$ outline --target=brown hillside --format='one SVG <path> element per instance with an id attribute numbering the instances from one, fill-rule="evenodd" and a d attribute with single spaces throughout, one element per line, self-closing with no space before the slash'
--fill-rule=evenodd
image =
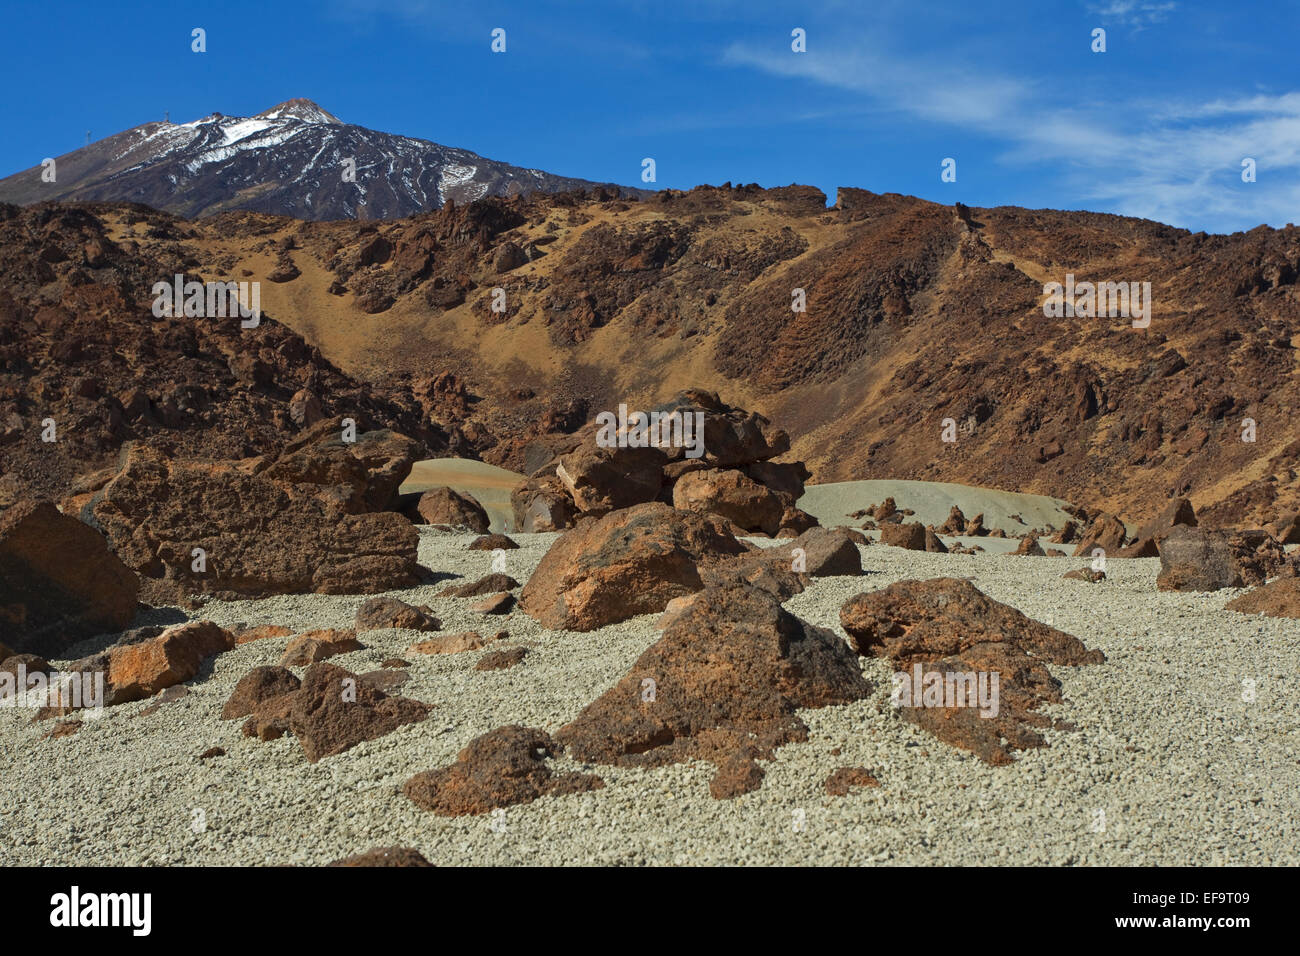
<path id="1" fill-rule="evenodd" d="M 377 419 L 400 426 L 402 414 L 438 424 L 425 437 L 438 453 L 474 453 L 493 463 L 521 469 L 527 444 L 541 434 L 573 431 L 600 409 L 649 406 L 688 386 L 716 389 L 729 402 L 757 409 L 785 428 L 818 481 L 886 477 L 945 480 L 1049 494 L 1140 520 L 1154 515 L 1172 494 L 1188 494 L 1208 524 L 1258 523 L 1299 502 L 1293 469 L 1300 444 L 1300 398 L 1292 336 L 1300 317 L 1300 231 L 1293 226 L 1218 237 L 1110 215 L 1011 208 L 954 209 L 906 197 L 843 189 L 830 209 L 817 189 L 723 186 L 628 202 L 603 191 L 489 200 L 387 223 L 307 222 L 252 213 L 230 213 L 192 222 L 118 203 L 8 208 L 0 227 L 0 266 L 12 304 L 0 308 L 0 420 L 17 413 L 24 427 L 3 446 L 7 470 L 39 478 L 26 449 L 45 407 L 67 401 L 81 364 L 109 361 L 95 345 L 74 355 L 62 343 L 67 322 L 87 333 L 91 313 L 128 313 L 150 343 L 114 348 L 114 361 L 127 357 L 104 393 L 119 400 L 133 377 L 144 390 L 165 391 L 172 366 L 144 367 L 190 347 L 187 335 L 199 336 L 199 353 L 246 354 L 240 330 L 153 329 L 149 287 L 177 270 L 207 279 L 261 279 L 268 350 L 286 357 L 260 394 L 281 403 L 312 376 L 331 415 L 367 396 Z M 1149 280 L 1154 304 L 1150 328 L 1137 329 L 1125 318 L 1044 318 L 1043 283 Z M 218 370 L 214 386 L 239 405 L 237 374 Z M 939 440 L 945 417 L 959 424 L 956 444 Z M 807 312 L 791 312 L 792 289 L 806 291 Z M 1244 418 L 1257 422 L 1257 442 L 1241 441 Z M 491 311 L 494 287 L 505 290 L 505 313 Z"/>

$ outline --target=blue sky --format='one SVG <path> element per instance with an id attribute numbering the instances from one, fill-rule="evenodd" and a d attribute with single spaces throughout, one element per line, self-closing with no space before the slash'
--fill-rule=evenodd
<path id="1" fill-rule="evenodd" d="M 324 0 L 318 3 L 99 3 L 14 4 L 6 14 L 8 42 L 0 66 L 7 94 L 1 107 L 0 175 L 7 175 L 95 139 L 163 116 L 183 123 L 214 111 L 247 116 L 293 96 L 309 97 L 349 122 L 465 148 L 495 159 L 589 179 L 639 184 L 642 158 L 656 159 L 658 187 L 687 188 L 702 183 L 814 184 L 831 196 L 840 184 L 978 206 L 1007 204 L 1116 212 L 1219 233 L 1300 221 L 1300 0 L 1001 0 L 997 2 L 906 0 L 794 3 L 717 0 L 682 2 L 433 2 L 429 0 Z M 207 53 L 190 52 L 190 30 L 207 30 Z M 940 182 L 941 161 L 957 159 L 957 182 Z M 806 30 L 807 53 L 791 52 L 791 29 Z M 506 29 L 506 53 L 489 50 L 494 27 Z M 1257 182 L 1242 183 L 1241 161 L 1257 160 Z M 1090 51 L 1096 27 L 1107 30 L 1105 54 Z"/>

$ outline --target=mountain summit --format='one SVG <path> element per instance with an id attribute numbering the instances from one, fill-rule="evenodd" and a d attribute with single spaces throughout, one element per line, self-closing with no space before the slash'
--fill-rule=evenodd
<path id="1" fill-rule="evenodd" d="M 258 114 L 257 118 L 272 120 L 281 119 L 297 119 L 304 122 L 337 124 L 342 125 L 342 120 L 325 110 L 309 99 L 301 98 L 293 98 Z"/>
<path id="2" fill-rule="evenodd" d="M 47 200 L 133 201 L 191 218 L 229 210 L 250 210 L 312 220 L 397 218 L 481 198 L 537 192 L 549 193 L 604 185 L 626 195 L 642 195 L 645 191 L 567 177 L 487 159 L 473 152 L 348 124 L 310 100 L 296 97 L 251 117 L 230 117 L 217 112 L 187 123 L 149 122 L 55 158 L 55 181 L 46 182 L 40 165 L 0 180 L 0 202 L 25 204 Z"/>

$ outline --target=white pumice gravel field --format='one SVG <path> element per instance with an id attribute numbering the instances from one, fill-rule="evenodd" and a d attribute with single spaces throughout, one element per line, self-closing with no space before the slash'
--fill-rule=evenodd
<path id="1" fill-rule="evenodd" d="M 411 660 L 411 678 L 399 692 L 435 705 L 429 719 L 311 765 L 291 735 L 268 744 L 240 735 L 242 720 L 220 721 L 219 712 L 237 680 L 253 666 L 277 662 L 288 638 L 257 641 L 215 658 L 180 700 L 140 717 L 148 701 L 111 708 L 69 738 L 41 739 L 51 723 L 31 724 L 31 711 L 0 708 L 0 864 L 316 865 L 383 845 L 413 846 L 435 864 L 810 864 L 1295 865 L 1300 863 L 1300 701 L 1297 697 L 1300 622 L 1242 615 L 1222 608 L 1237 592 L 1170 594 L 1155 589 L 1158 560 L 1111 560 L 1101 585 L 1060 579 L 1087 559 L 919 554 L 877 544 L 863 549 L 864 577 L 820 579 L 786 604 L 796 615 L 839 632 L 838 609 L 849 596 L 906 578 L 967 577 L 991 597 L 1077 636 L 1109 658 L 1103 666 L 1051 668 L 1063 683 L 1066 702 L 1048 711 L 1078 726 L 1074 732 L 1047 731 L 1050 747 L 1022 753 L 1011 766 L 990 767 L 899 719 L 889 706 L 889 666 L 863 662 L 876 696 L 859 704 L 803 712 L 811 740 L 779 749 L 760 790 L 726 802 L 709 796 L 712 765 L 694 764 L 644 771 L 589 765 L 608 784 L 602 791 L 540 800 L 493 815 L 447 819 L 418 809 L 399 790 L 413 773 L 449 764 L 471 738 L 509 722 L 556 730 L 620 678 L 656 636 L 653 614 L 591 633 L 547 632 L 517 609 L 505 619 L 476 616 L 466 600 L 432 598 L 445 581 L 394 595 L 436 608 L 445 631 L 505 629 L 531 653 L 514 668 L 484 673 L 472 668 L 487 650 L 437 656 L 405 655 L 404 648 L 427 635 L 391 630 L 361 634 L 366 649 L 331 659 L 354 671 L 370 670 L 391 655 Z M 308 595 L 210 605 L 192 615 L 227 625 L 348 626 L 365 597 Z M 490 571 L 491 553 L 466 550 L 470 538 L 421 530 L 422 564 L 471 579 Z M 507 571 L 524 582 L 556 535 L 519 535 L 520 550 L 507 552 Z M 832 798 L 822 783 L 835 768 L 868 767 L 882 786 Z M 227 755 L 200 762 L 197 755 L 216 745 Z M 180 618 L 166 609 L 138 623 Z M 561 758 L 556 769 L 580 768 Z"/>

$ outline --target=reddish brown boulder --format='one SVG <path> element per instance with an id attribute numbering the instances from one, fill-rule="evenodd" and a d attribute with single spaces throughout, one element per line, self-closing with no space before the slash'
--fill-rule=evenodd
<path id="1" fill-rule="evenodd" d="M 376 597 L 368 600 L 359 608 L 355 617 L 355 630 L 359 632 L 382 629 L 404 629 L 420 631 L 440 631 L 441 623 L 430 608 L 424 605 L 413 606 L 398 599 L 387 597 Z"/>
<path id="2" fill-rule="evenodd" d="M 1176 526 L 1197 527 L 1198 520 L 1190 500 L 1184 497 L 1178 497 L 1170 501 L 1157 517 L 1141 526 L 1136 536 L 1136 540 L 1157 539 Z"/>
<path id="3" fill-rule="evenodd" d="M 478 597 L 502 591 L 509 591 L 520 587 L 519 582 L 508 575 L 499 572 L 495 572 L 474 581 L 446 588 L 437 593 L 437 597 L 450 597 L 459 598 Z"/>
<path id="4" fill-rule="evenodd" d="M 1123 558 L 1146 558 L 1159 556 L 1159 548 L 1155 539 L 1148 537 L 1140 537 L 1131 544 L 1121 549 L 1116 556 Z"/>
<path id="5" fill-rule="evenodd" d="M 1246 586 L 1258 586 L 1277 576 L 1300 576 L 1300 551 L 1288 553 L 1280 542 L 1268 532 L 1260 529 L 1238 529 L 1228 533 L 1229 542 L 1235 554 L 1243 581 Z"/>
<path id="6" fill-rule="evenodd" d="M 0 647 L 0 652 L 4 655 L 0 663 L 0 673 L 7 673 L 17 676 L 21 670 L 28 674 L 37 673 L 48 673 L 55 668 L 43 657 L 33 654 L 18 654 L 6 653 L 7 649 Z"/>
<path id="7" fill-rule="evenodd" d="M 407 648 L 408 653 L 423 654 L 435 654 L 458 653 L 482 648 L 495 639 L 491 637 L 486 638 L 474 630 L 452 634 L 444 635 L 414 644 Z"/>
<path id="8" fill-rule="evenodd" d="M 1179 527 L 1170 531 L 1159 543 L 1161 567 L 1156 583 L 1160 590 L 1204 591 L 1246 586 L 1237 559 L 1227 534 L 1186 527 Z"/>
<path id="9" fill-rule="evenodd" d="M 290 628 L 278 625 L 261 625 L 256 627 L 239 629 L 235 630 L 236 644 L 241 645 L 259 640 L 291 636 L 292 632 Z"/>
<path id="10" fill-rule="evenodd" d="M 1177 526 L 1159 539 L 1161 567 L 1156 583 L 1161 590 L 1216 590 L 1227 587 L 1256 587 L 1275 576 L 1293 577 L 1300 573 L 1300 553 L 1287 553 L 1281 543 L 1267 531 L 1254 529 L 1224 532 Z"/>
<path id="11" fill-rule="evenodd" d="M 899 512 L 894 498 L 891 495 L 882 502 L 867 509 L 867 513 L 878 522 L 892 521 L 897 518 Z"/>
<path id="12" fill-rule="evenodd" d="M 860 553 L 849 529 L 828 529 L 817 527 L 780 546 L 760 549 L 714 563 L 701 570 L 701 577 L 707 587 L 753 586 L 768 592 L 783 601 L 806 589 L 809 577 L 855 575 L 862 574 Z M 687 600 L 679 597 L 665 610 L 671 610 L 675 602 Z"/>
<path id="13" fill-rule="evenodd" d="M 783 511 L 777 537 L 796 537 L 806 531 L 819 526 L 819 521 L 813 516 L 793 506 L 787 505 Z"/>
<path id="14" fill-rule="evenodd" d="M 295 636 L 290 640 L 280 661 L 280 666 L 306 666 L 340 654 L 364 649 L 351 629 L 318 629 Z"/>
<path id="15" fill-rule="evenodd" d="M 1269 526 L 1275 536 L 1283 545 L 1300 543 L 1300 512 L 1291 512 Z"/>
<path id="16" fill-rule="evenodd" d="M 441 816 L 478 815 L 499 808 L 528 803 L 544 795 L 565 795 L 599 789 L 605 785 L 599 777 L 586 774 L 553 774 L 546 761 L 556 753 L 556 743 L 544 731 L 510 724 L 473 739 L 450 766 L 417 774 L 406 782 L 402 791 L 418 806 Z"/>
<path id="17" fill-rule="evenodd" d="M 503 534 L 496 533 L 479 536 L 466 547 L 471 550 L 482 550 L 491 551 L 499 549 L 505 550 L 518 549 L 519 545 L 514 540 Z"/>
<path id="18" fill-rule="evenodd" d="M 888 523 L 881 525 L 881 543 L 910 550 L 921 551 L 926 550 L 926 528 L 918 522 L 905 523 L 907 524 Z"/>
<path id="19" fill-rule="evenodd" d="M 765 776 L 765 772 L 752 756 L 743 751 L 738 751 L 722 761 L 710 783 L 710 793 L 714 799 L 731 799 L 759 789 Z"/>
<path id="20" fill-rule="evenodd" d="M 374 849 L 330 862 L 327 867 L 433 867 L 431 863 L 415 849 L 403 847 L 389 847 Z"/>
<path id="21" fill-rule="evenodd" d="M 485 510 L 473 496 L 458 492 L 448 487 L 441 487 L 427 491 L 420 496 L 417 506 L 418 513 L 423 522 L 441 530 L 458 530 L 465 529 L 480 534 L 487 532 L 490 520 Z"/>
<path id="22" fill-rule="evenodd" d="M 401 697 L 390 697 L 358 680 L 356 675 L 326 662 L 311 665 L 304 676 L 302 686 L 294 695 L 288 723 L 309 761 L 314 763 L 325 757 L 343 752 L 359 743 L 382 736 L 403 725 L 424 720 L 430 708 L 421 702 Z"/>
<path id="23" fill-rule="evenodd" d="M 528 653 L 528 649 L 521 647 L 513 647 L 507 649 L 492 651 L 482 656 L 476 664 L 475 669 L 481 671 L 497 670 L 510 668 L 521 662 Z"/>
<path id="24" fill-rule="evenodd" d="M 784 498 L 787 505 L 791 505 L 804 495 L 805 482 L 812 477 L 804 462 L 779 463 L 768 461 L 760 461 L 745 466 L 744 471 L 746 475 Z"/>
<path id="25" fill-rule="evenodd" d="M 581 513 L 599 517 L 614 510 L 656 500 L 663 485 L 663 468 L 669 456 L 660 448 L 602 447 L 595 444 L 596 431 L 590 429 L 583 441 L 575 450 L 560 456 L 555 474 Z"/>
<path id="26" fill-rule="evenodd" d="M 673 505 L 679 510 L 720 515 L 747 531 L 773 535 L 779 530 L 786 505 L 776 493 L 736 469 L 707 469 L 688 474 L 679 479 L 673 487 Z"/>
<path id="27" fill-rule="evenodd" d="M 240 679 L 222 709 L 221 718 L 227 720 L 250 715 L 259 704 L 269 699 L 296 692 L 301 686 L 301 680 L 284 666 L 260 666 L 252 669 Z"/>
<path id="28" fill-rule="evenodd" d="M 169 627 L 157 636 L 134 643 L 114 646 L 104 653 L 69 665 L 68 671 L 93 671 L 103 669 L 106 674 L 106 704 L 116 704 L 148 698 L 164 689 L 194 678 L 207 658 L 233 648 L 235 644 L 233 634 L 210 622 L 198 621 Z"/>
<path id="29" fill-rule="evenodd" d="M 300 428 L 309 428 L 321 422 L 325 416 L 319 400 L 313 392 L 307 389 L 301 389 L 291 397 L 289 404 L 289 416 L 291 421 Z"/>
<path id="30" fill-rule="evenodd" d="M 1159 553 L 1158 542 L 1176 526 L 1197 527 L 1198 521 L 1190 501 L 1186 498 L 1177 498 L 1170 501 L 1159 515 L 1142 526 L 1132 543 L 1118 552 L 1118 557 L 1133 558 L 1158 557 Z"/>
<path id="31" fill-rule="evenodd" d="M 381 668 L 359 674 L 358 682 L 387 694 L 391 694 L 406 683 L 410 676 L 408 671 L 381 667 Z"/>
<path id="32" fill-rule="evenodd" d="M 1087 528 L 1074 552 L 1074 556 L 1090 556 L 1093 550 L 1099 548 L 1111 555 L 1117 554 L 1124 544 L 1127 534 L 1124 522 L 1112 515 L 1101 512 Z"/>
<path id="33" fill-rule="evenodd" d="M 843 526 L 837 526 L 831 530 L 844 532 L 854 544 L 865 547 L 872 545 L 871 539 L 860 531 L 856 529 Z"/>
<path id="34" fill-rule="evenodd" d="M 120 471 L 84 508 L 82 518 L 102 529 L 116 554 L 142 577 L 142 597 L 156 603 L 184 601 L 196 593 L 231 599 L 289 593 L 369 593 L 415 586 L 422 578 L 417 560 L 418 532 L 397 513 L 354 514 L 347 510 L 360 504 L 344 485 L 287 484 L 253 473 L 238 462 L 173 461 L 155 449 L 135 444 L 124 454 Z M 195 549 L 201 549 L 203 562 L 198 561 Z"/>
<path id="35" fill-rule="evenodd" d="M 508 614 L 513 608 L 517 601 L 514 595 L 508 592 L 500 592 L 488 596 L 470 606 L 470 610 L 487 615 L 501 615 Z"/>
<path id="36" fill-rule="evenodd" d="M 1069 579 L 1080 580 L 1092 583 L 1098 583 L 1106 579 L 1105 573 L 1101 571 L 1097 571 L 1090 568 L 1082 568 L 1073 570 L 1062 575 L 1063 579 Z"/>
<path id="37" fill-rule="evenodd" d="M 493 265 L 498 274 L 508 272 L 525 264 L 529 260 L 521 247 L 516 242 L 505 242 L 498 248 Z"/>
<path id="38" fill-rule="evenodd" d="M 663 476 L 665 484 L 671 485 L 684 475 L 694 472 L 709 469 L 713 467 L 708 461 L 702 458 L 688 458 L 671 461 L 663 467 Z"/>
<path id="39" fill-rule="evenodd" d="M 290 730 L 290 719 L 297 693 L 285 693 L 264 699 L 253 706 L 250 716 L 241 727 L 241 731 L 244 736 L 254 737 L 264 742 L 279 739 Z"/>
<path id="40" fill-rule="evenodd" d="M 657 407 L 655 411 L 688 414 L 703 413 L 703 459 L 713 467 L 737 467 L 775 458 L 789 450 L 789 436 L 763 416 L 722 402 L 717 393 L 700 389 L 688 389 L 681 392 L 670 401 Z M 686 448 L 670 448 L 671 457 L 679 460 L 686 457 Z"/>
<path id="41" fill-rule="evenodd" d="M 408 477 L 414 463 L 421 455 L 420 443 L 388 429 L 355 434 L 355 441 L 344 441 L 344 418 L 335 417 L 317 423 L 287 444 L 277 456 L 258 462 L 252 472 L 286 485 L 311 486 L 312 494 L 337 502 L 342 511 L 349 514 L 386 511 L 396 507 L 399 486 Z"/>
<path id="42" fill-rule="evenodd" d="M 867 540 L 859 533 L 843 527 L 823 528 L 819 526 L 806 531 L 787 544 L 753 553 L 793 562 L 797 549 L 802 551 L 802 570 L 812 576 L 828 576 L 857 575 L 862 573 L 861 554 L 858 548 L 858 539 Z"/>
<path id="43" fill-rule="evenodd" d="M 936 533 L 931 529 L 927 527 L 924 532 L 924 537 L 925 545 L 924 550 L 931 553 L 948 553 L 949 549 L 940 539 Z"/>
<path id="44" fill-rule="evenodd" d="M 587 631 L 644 613 L 661 612 L 671 599 L 702 589 L 700 566 L 746 551 L 716 517 L 680 512 L 661 503 L 649 503 L 618 511 L 567 532 L 551 546 L 521 593 L 520 608 L 550 629 Z"/>
<path id="45" fill-rule="evenodd" d="M 990 599 L 965 580 L 945 578 L 924 581 L 900 581 L 880 591 L 856 595 L 841 608 L 840 619 L 853 647 L 861 654 L 889 658 L 896 664 L 894 700 L 901 716 L 954 746 L 968 749 L 990 764 L 1010 763 L 1011 751 L 1046 745 L 1041 735 L 1030 728 L 1051 726 L 1053 721 L 1037 712 L 1044 704 L 1061 702 L 1060 684 L 1045 667 L 1048 663 L 1071 665 L 1102 663 L 1102 652 L 1088 649 L 1077 638 L 1031 619 L 1013 608 Z M 958 679 L 970 676 L 957 697 Z M 976 688 L 985 699 L 975 700 Z"/>
<path id="46" fill-rule="evenodd" d="M 783 609 L 773 596 L 753 588 L 710 588 L 698 594 L 620 681 L 556 734 L 556 739 L 579 760 L 633 766 L 654 766 L 694 759 L 706 759 L 722 767 L 737 753 L 742 759 L 768 758 L 779 745 L 807 739 L 807 728 L 796 711 L 855 701 L 869 695 L 871 690 L 849 648 L 834 632 L 807 624 Z M 718 782 L 719 789 L 730 790 L 730 781 L 750 773 L 743 763 L 734 765 Z"/>
<path id="47" fill-rule="evenodd" d="M 1272 617 L 1300 618 L 1300 577 L 1283 577 L 1241 595 L 1228 602 L 1224 608 L 1247 614 L 1261 614 Z"/>
<path id="48" fill-rule="evenodd" d="M 1065 544 L 1074 543 L 1078 533 L 1078 528 L 1075 520 L 1067 520 L 1063 527 L 1055 536 L 1050 539 L 1052 543 Z"/>
<path id="49" fill-rule="evenodd" d="M 879 787 L 880 783 L 867 769 L 858 767 L 841 767 L 832 773 L 824 782 L 824 788 L 831 796 L 847 796 L 852 790 L 867 787 Z"/>
<path id="50" fill-rule="evenodd" d="M 50 502 L 22 501 L 0 513 L 0 634 L 13 651 L 56 656 L 73 643 L 90 636 L 118 632 L 129 626 L 137 611 L 138 579 L 131 569 L 110 552 L 105 539 L 93 529 L 62 513 Z"/>
<path id="51" fill-rule="evenodd" d="M 1037 533 L 1031 532 L 1023 538 L 1013 554 L 1023 556 L 1046 556 L 1045 553 L 1038 540 L 1039 537 Z"/>
<path id="52" fill-rule="evenodd" d="M 1016 609 L 987 597 L 968 581 L 951 578 L 899 581 L 880 591 L 858 594 L 841 608 L 840 619 L 854 650 L 863 655 L 882 656 L 901 661 L 918 655 L 949 656 L 979 644 L 1013 640 L 1027 652 L 1056 664 L 1076 665 L 1100 663 L 1105 659 L 1101 651 L 1090 651 L 1077 638 L 1029 618 Z"/>
<path id="53" fill-rule="evenodd" d="M 959 506 L 953 505 L 946 520 L 937 530 L 939 534 L 955 536 L 966 534 L 967 521 Z"/>
<path id="54" fill-rule="evenodd" d="M 515 530 L 526 533 L 548 532 L 563 530 L 573 525 L 577 512 L 576 506 L 558 477 L 551 475 L 527 480 L 512 491 L 511 501 Z"/>
<path id="55" fill-rule="evenodd" d="M 101 652 L 73 662 L 60 669 L 65 674 L 82 674 L 86 682 L 95 680 L 94 675 L 102 675 L 104 686 L 103 704 L 108 706 L 145 699 L 196 677 L 206 659 L 235 647 L 232 633 L 208 621 L 195 621 L 168 627 L 148 627 L 124 633 L 116 644 Z M 61 696 L 36 712 L 38 719 L 65 715 L 85 706 L 93 706 L 96 702 L 87 698 L 83 683 L 67 697 Z"/>
<path id="56" fill-rule="evenodd" d="M 981 513 L 968 521 L 965 532 L 965 536 L 985 536 L 989 534 L 989 530 L 984 527 L 984 515 Z"/>

